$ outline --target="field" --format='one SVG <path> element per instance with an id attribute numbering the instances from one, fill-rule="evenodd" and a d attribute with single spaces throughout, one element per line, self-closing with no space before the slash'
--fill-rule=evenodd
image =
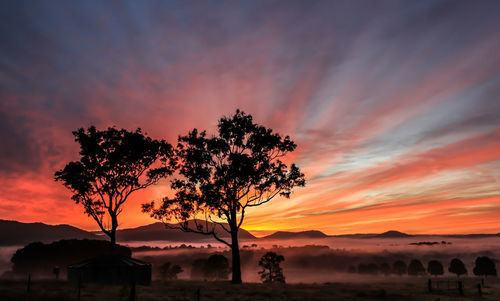
<path id="1" fill-rule="evenodd" d="M 476 278 L 464 278 L 464 296 L 460 297 L 454 285 L 453 278 L 441 278 L 440 289 L 434 289 L 432 293 L 427 292 L 427 278 L 391 277 L 377 281 L 348 283 L 303 284 L 269 285 L 254 283 L 248 283 L 240 285 L 233 285 L 227 282 L 201 282 L 187 281 L 155 282 L 150 286 L 136 286 L 136 301 L 159 301 L 224 300 L 230 301 L 305 300 L 428 300 L 436 301 L 459 300 L 500 300 L 500 281 L 496 279 L 487 279 L 483 291 L 483 296 L 479 298 L 476 286 L 480 281 Z M 0 300 L 5 301 L 14 300 L 65 301 L 77 300 L 77 288 L 75 284 L 64 281 L 44 280 L 32 281 L 29 293 L 25 281 L 0 281 Z M 87 284 L 82 287 L 80 301 L 98 301 L 129 300 L 130 288 L 121 286 L 106 286 Z M 450 289 L 447 280 L 450 279 Z"/>

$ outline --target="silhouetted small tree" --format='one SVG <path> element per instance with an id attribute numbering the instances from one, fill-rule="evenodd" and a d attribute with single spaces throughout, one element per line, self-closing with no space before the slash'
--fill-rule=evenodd
<path id="1" fill-rule="evenodd" d="M 217 280 L 227 279 L 231 270 L 228 259 L 224 256 L 219 254 L 214 254 L 207 258 L 196 259 L 192 264 L 191 273 L 191 279 Z"/>
<path id="2" fill-rule="evenodd" d="M 210 256 L 207 260 L 205 264 L 204 271 L 204 275 L 207 279 L 211 279 L 220 280 L 228 278 L 230 272 L 230 268 L 228 260 L 225 256 L 219 254 L 215 254 Z"/>
<path id="3" fill-rule="evenodd" d="M 368 264 L 360 263 L 358 266 L 358 273 L 362 274 L 366 274 L 375 275 L 378 273 L 379 269 L 378 265 L 373 263 Z"/>
<path id="4" fill-rule="evenodd" d="M 178 275 L 184 270 L 178 265 L 173 265 L 169 262 L 168 262 L 161 265 L 159 270 L 161 276 L 163 280 L 173 280 L 177 279 Z"/>
<path id="5" fill-rule="evenodd" d="M 475 262 L 475 266 L 473 270 L 474 275 L 487 277 L 488 276 L 497 276 L 497 272 L 495 264 L 489 257 L 483 256 L 485 257 L 478 257 Z"/>
<path id="6" fill-rule="evenodd" d="M 103 131 L 99 131 L 92 125 L 87 131 L 81 128 L 73 132 L 75 139 L 80 145 L 80 160 L 68 163 L 62 170 L 55 172 L 55 181 L 61 181 L 73 194 L 72 199 L 78 204 L 82 204 L 86 214 L 94 219 L 104 234 L 110 238 L 111 248 L 115 250 L 116 240 L 116 231 L 118 227 L 118 215 L 123 211 L 123 205 L 134 192 L 154 184 L 161 178 L 172 173 L 174 167 L 170 159 L 173 154 L 172 146 L 163 140 L 155 140 L 145 136 L 139 128 L 133 132 L 122 129 L 109 128 Z"/>
<path id="7" fill-rule="evenodd" d="M 221 118 L 218 123 L 218 135 L 208 136 L 205 131 L 199 132 L 195 128 L 185 136 L 180 136 L 176 154 L 179 165 L 179 178 L 172 181 L 171 187 L 174 192 L 172 196 L 164 197 L 158 209 L 153 202 L 143 205 L 143 211 L 166 223 L 173 220 L 177 222 L 175 228 L 188 232 L 193 232 L 211 236 L 231 249 L 232 257 L 232 283 L 241 283 L 241 262 L 239 246 L 238 232 L 243 223 L 247 209 L 265 204 L 279 195 L 288 199 L 294 187 L 305 185 L 305 177 L 294 163 L 289 166 L 282 161 L 283 157 L 295 150 L 296 144 L 287 136 L 282 136 L 270 129 L 255 123 L 252 116 L 238 110 L 233 116 Z M 222 238 L 216 230 L 225 231 L 230 235 L 230 239 Z M 201 221 L 195 218 L 204 218 Z"/>
<path id="8" fill-rule="evenodd" d="M 398 275 L 403 275 L 407 273 L 407 267 L 406 263 L 400 260 L 394 262 L 393 267 L 393 272 Z"/>
<path id="9" fill-rule="evenodd" d="M 348 268 L 347 272 L 350 273 L 356 273 L 356 271 L 357 271 L 355 266 L 354 265 L 350 265 Z"/>
<path id="10" fill-rule="evenodd" d="M 273 252 L 268 252 L 263 255 L 259 262 L 259 266 L 262 266 L 262 271 L 259 271 L 260 276 L 263 283 L 271 283 L 278 282 L 283 283 L 285 282 L 285 278 L 283 274 L 282 268 L 280 266 L 280 262 L 284 261 L 284 257 Z"/>
<path id="11" fill-rule="evenodd" d="M 382 263 L 379 268 L 380 273 L 384 274 L 385 275 L 390 275 L 391 273 L 391 269 L 389 265 L 390 264 L 384 263 Z"/>
<path id="12" fill-rule="evenodd" d="M 192 262 L 190 276 L 192 280 L 205 279 L 206 279 L 205 274 L 206 265 L 207 259 L 205 258 L 200 258 L 198 259 L 197 259 Z"/>
<path id="13" fill-rule="evenodd" d="M 467 270 L 464 264 L 460 259 L 456 258 L 454 258 L 450 263 L 450 265 L 448 269 L 449 272 L 452 273 L 456 274 L 457 276 L 458 277 L 462 275 L 467 274 Z"/>
<path id="14" fill-rule="evenodd" d="M 420 260 L 415 259 L 411 261 L 408 267 L 408 274 L 411 275 L 415 276 L 424 275 L 425 273 L 425 269 L 423 265 Z"/>
<path id="15" fill-rule="evenodd" d="M 435 260 L 431 260 L 428 264 L 428 270 L 427 268 L 428 273 L 435 276 L 442 275 L 444 274 L 444 270 L 443 266 L 440 261 Z"/>

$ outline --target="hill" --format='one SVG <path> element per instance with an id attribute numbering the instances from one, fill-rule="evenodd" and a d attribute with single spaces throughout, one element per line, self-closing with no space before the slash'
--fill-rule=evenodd
<path id="1" fill-rule="evenodd" d="M 117 241 L 123 242 L 132 241 L 156 241 L 160 240 L 186 242 L 204 242 L 208 240 L 213 240 L 212 236 L 189 232 L 184 232 L 178 229 L 167 228 L 166 225 L 160 222 L 149 224 L 149 225 L 126 229 L 118 230 L 117 233 Z M 239 229 L 239 238 L 243 240 L 248 239 L 255 239 L 257 238 L 244 229 Z M 222 229 L 219 225 L 216 225 L 216 232 L 219 237 L 226 239 L 230 237 L 228 233 Z M 209 228 L 211 228 L 216 224 L 208 222 Z M 190 222 L 190 228 L 195 228 L 193 222 Z M 178 224 L 169 224 L 170 227 L 178 226 Z"/>
<path id="2" fill-rule="evenodd" d="M 401 232 L 399 231 L 391 230 L 381 233 L 369 233 L 347 234 L 337 235 L 334 237 L 353 238 L 359 239 L 376 238 L 404 238 L 418 236 L 433 236 L 431 235 L 412 235 Z"/>
<path id="3" fill-rule="evenodd" d="M 0 220 L 0 246 L 25 245 L 32 242 L 51 242 L 66 239 L 98 239 L 99 237 L 92 233 L 69 225 L 49 225 L 42 223 L 25 223 L 14 221 Z"/>
<path id="4" fill-rule="evenodd" d="M 315 239 L 328 237 L 329 236 L 320 231 L 312 230 L 310 231 L 291 232 L 289 231 L 279 231 L 267 236 L 266 236 L 261 239 L 305 239 L 310 238 L 310 239 L 314 238 Z"/>
<path id="5" fill-rule="evenodd" d="M 392 230 L 379 234 L 375 235 L 374 238 L 400 238 L 411 237 L 412 235 L 393 230 Z"/>

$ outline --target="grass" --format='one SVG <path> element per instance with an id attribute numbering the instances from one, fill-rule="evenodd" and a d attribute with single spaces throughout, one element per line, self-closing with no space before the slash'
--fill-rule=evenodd
<path id="1" fill-rule="evenodd" d="M 473 278 L 464 279 L 464 297 L 460 297 L 452 282 L 449 290 L 446 281 L 440 283 L 440 290 L 435 289 L 432 293 L 427 293 L 427 278 L 382 278 L 378 281 L 350 283 L 298 284 L 272 285 L 253 283 L 247 283 L 240 285 L 233 285 L 228 282 L 203 282 L 187 281 L 155 282 L 150 286 L 136 286 L 136 301 L 186 301 L 197 300 L 197 291 L 200 291 L 200 301 L 218 300 L 222 301 L 226 300 L 231 301 L 305 300 L 309 301 L 318 300 L 428 300 L 436 301 L 461 300 L 500 300 L 500 281 L 496 279 L 487 279 L 486 284 L 483 289 L 483 297 L 478 297 L 476 285 L 480 280 Z M 44 280 L 33 281 L 30 288 L 30 292 L 26 292 L 26 281 L 12 281 L 2 280 L 0 284 L 0 301 L 16 300 L 29 301 L 66 301 L 77 300 L 77 288 L 75 284 L 64 281 Z M 106 286 L 91 284 L 86 284 L 82 287 L 80 301 L 114 301 L 129 300 L 130 288 L 123 286 Z"/>

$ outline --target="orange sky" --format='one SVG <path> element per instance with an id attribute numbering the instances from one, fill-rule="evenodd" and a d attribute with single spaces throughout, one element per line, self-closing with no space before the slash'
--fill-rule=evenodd
<path id="1" fill-rule="evenodd" d="M 29 7 L 12 3 L 1 3 L 0 27 L 10 29 L 0 34 L 0 201 L 0 218 L 28 222 L 65 223 L 91 230 L 98 228 L 70 198 L 70 193 L 59 183 L 53 182 L 53 173 L 71 160 L 77 159 L 78 148 L 71 134 L 71 130 L 92 125 L 143 129 L 154 138 L 164 138 L 173 144 L 177 136 L 195 127 L 213 132 L 218 118 L 232 113 L 239 108 L 252 115 L 256 121 L 294 139 L 299 147 L 290 157 L 306 173 L 307 187 L 297 189 L 290 199 L 277 199 L 263 206 L 250 209 L 243 227 L 260 236 L 278 230 L 320 230 L 328 234 L 379 232 L 397 230 L 409 233 L 500 233 L 500 66 L 499 5 L 488 6 L 461 1 L 450 4 L 437 2 L 352 4 L 348 6 L 326 0 L 310 6 L 300 2 L 268 4 L 257 0 L 243 4 L 228 3 L 220 6 L 162 3 L 157 8 L 148 3 L 119 7 L 106 3 L 69 3 L 56 7 L 35 4 Z M 132 196 L 119 220 L 121 229 L 155 222 L 140 211 L 141 203 L 159 198 L 169 191 L 165 182 Z"/>

